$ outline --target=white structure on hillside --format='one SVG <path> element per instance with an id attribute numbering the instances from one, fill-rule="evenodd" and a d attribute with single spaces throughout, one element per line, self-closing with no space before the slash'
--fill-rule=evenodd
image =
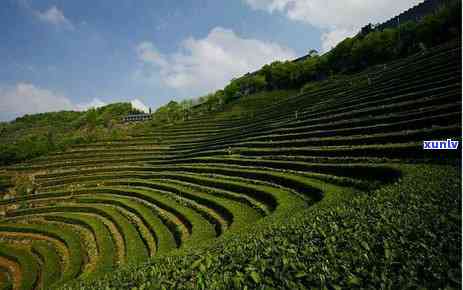
<path id="1" fill-rule="evenodd" d="M 145 121 L 150 120 L 152 119 L 151 108 L 149 108 L 149 113 L 133 113 L 126 116 L 122 118 L 122 121 L 125 122 L 130 122 Z"/>

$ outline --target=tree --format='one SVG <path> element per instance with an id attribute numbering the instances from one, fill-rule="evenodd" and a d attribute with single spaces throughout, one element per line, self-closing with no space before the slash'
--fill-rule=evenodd
<path id="1" fill-rule="evenodd" d="M 234 99 L 237 98 L 240 88 L 237 79 L 233 79 L 224 89 L 224 103 L 228 103 Z"/>
<path id="2" fill-rule="evenodd" d="M 418 41 L 423 43 L 428 47 L 440 42 L 440 37 L 441 39 L 443 33 L 442 28 L 444 27 L 444 23 L 443 19 L 437 16 L 429 15 L 423 18 L 423 20 L 417 28 L 417 35 Z"/>
<path id="3" fill-rule="evenodd" d="M 47 140 L 48 146 L 50 149 L 51 150 L 55 149 L 56 145 L 55 140 L 55 136 L 56 134 L 52 128 L 49 128 L 47 132 Z"/>
<path id="4" fill-rule="evenodd" d="M 351 69 L 353 65 L 352 52 L 352 48 L 357 38 L 347 38 L 342 41 L 326 55 L 327 59 L 330 69 L 337 72 Z"/>
<path id="5" fill-rule="evenodd" d="M 319 56 L 318 55 L 318 51 L 314 49 L 312 49 L 310 50 L 308 55 L 311 57 Z"/>
<path id="6" fill-rule="evenodd" d="M 397 49 L 398 29 L 386 29 L 384 30 L 371 32 L 362 39 L 357 39 L 354 43 L 351 51 L 354 64 L 359 68 L 363 68 L 370 65 L 391 60 L 397 53 Z"/>
<path id="7" fill-rule="evenodd" d="M 94 108 L 92 108 L 88 110 L 85 116 L 86 120 L 87 127 L 89 128 L 89 131 L 93 131 L 96 128 L 98 119 L 98 113 L 96 109 Z"/>
<path id="8" fill-rule="evenodd" d="M 410 54 L 416 51 L 417 50 L 416 29 L 417 25 L 416 23 L 411 21 L 407 21 L 399 26 L 398 37 L 398 45 L 397 50 L 399 55 L 401 56 L 405 56 Z"/>
<path id="9" fill-rule="evenodd" d="M 261 74 L 265 76 L 265 79 L 270 89 L 280 89 L 289 88 L 293 87 L 294 83 L 292 81 L 291 73 L 297 69 L 298 64 L 288 61 L 284 62 L 276 61 L 269 65 L 265 65 L 262 69 Z"/>

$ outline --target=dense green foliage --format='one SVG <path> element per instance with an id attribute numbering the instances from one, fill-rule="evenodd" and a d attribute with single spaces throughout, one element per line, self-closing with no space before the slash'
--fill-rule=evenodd
<path id="1" fill-rule="evenodd" d="M 22 161 L 45 154 L 51 151 L 62 150 L 69 147 L 72 144 L 86 143 L 102 139 L 119 138 L 125 135 L 123 128 L 118 125 L 123 117 L 133 110 L 129 103 L 117 103 L 94 109 L 90 109 L 84 112 L 65 111 L 59 112 L 44 113 L 20 117 L 9 123 L 3 123 L 0 128 L 0 139 L 2 142 L 0 145 L 0 165 L 6 165 Z"/>
<path id="2" fill-rule="evenodd" d="M 195 117 L 222 110 L 225 103 L 224 93 L 223 89 L 219 91 L 200 97 L 195 101 L 191 100 L 184 100 L 180 102 L 172 101 L 161 107 L 156 110 L 153 115 L 153 121 L 151 122 L 151 126 L 161 126 L 166 124 L 170 124 L 188 120 Z"/>
<path id="3" fill-rule="evenodd" d="M 0 175 L 0 192 L 6 191 L 5 190 L 13 185 L 13 182 L 11 177 L 6 175 Z"/>
<path id="4" fill-rule="evenodd" d="M 455 1 L 433 15 L 427 15 L 420 23 L 407 22 L 394 29 L 376 30 L 370 25 L 370 29 L 351 38 L 347 38 L 326 54 L 319 56 L 315 50 L 311 50 L 307 58 L 301 61 L 277 61 L 264 66 L 258 71 L 233 80 L 223 89 L 197 99 L 198 105 L 193 105 L 193 100 L 186 100 L 179 103 L 172 101 L 158 109 L 154 115 L 153 126 L 158 126 L 162 124 L 183 121 L 212 112 L 222 111 L 225 105 L 244 96 L 250 95 L 262 91 L 298 89 L 313 82 L 332 78 L 339 74 L 352 73 L 373 65 L 404 57 L 460 36 L 461 2 Z"/>
<path id="5" fill-rule="evenodd" d="M 157 125 L 169 123 L 174 123 L 181 120 L 184 121 L 189 118 L 188 112 L 191 107 L 191 101 L 186 100 L 179 103 L 175 101 L 171 101 L 167 104 L 157 109 L 153 116 L 153 125 Z"/>
<path id="6" fill-rule="evenodd" d="M 255 93 L 225 105 L 221 111 L 193 117 L 180 123 L 151 128 L 152 132 L 120 139 L 73 145 L 70 149 L 5 168 L 1 175 L 13 177 L 15 191 L 0 201 L 0 238 L 13 247 L 47 238 L 47 243 L 35 250 L 50 258 L 43 264 L 37 255 L 31 256 L 45 274 L 43 288 L 86 289 L 232 289 L 272 288 L 277 289 L 338 288 L 457 288 L 460 284 L 460 218 L 461 181 L 458 176 L 461 151 L 423 151 L 421 141 L 448 138 L 461 140 L 461 64 L 453 60 L 462 54 L 459 43 L 450 42 L 421 53 L 349 76 L 312 83 L 304 88 L 304 92 L 279 90 Z M 71 266 L 56 270 L 56 253 Z M 180 104 L 172 103 L 168 107 L 178 108 Z"/>
<path id="7" fill-rule="evenodd" d="M 290 61 L 282 62 L 278 61 L 264 67 L 252 75 L 247 75 L 231 81 L 225 88 L 224 101 L 226 103 L 237 98 L 263 90 L 299 88 L 308 82 L 325 79 L 335 74 L 355 72 L 370 66 L 400 58 L 450 40 L 461 35 L 461 1 L 454 1 L 451 5 L 444 7 L 433 15 L 428 15 L 419 23 L 407 22 L 394 29 L 386 29 L 379 32 L 373 28 L 365 34 L 360 33 L 354 37 L 347 38 L 327 53 L 321 56 L 312 54 L 303 61 L 295 62 Z"/>
<path id="8" fill-rule="evenodd" d="M 14 247 L 0 241 L 0 255 L 10 260 L 15 262 L 21 266 L 23 270 L 22 275 L 23 282 L 18 289 L 23 290 L 28 290 L 33 288 L 35 283 L 38 278 L 38 271 L 39 265 L 34 259 L 32 254 L 26 248 L 20 247 Z"/>
<path id="9" fill-rule="evenodd" d="M 127 110 L 124 106 L 86 112 L 27 117 L 29 123 L 42 125 L 26 126 L 18 136 L 41 133 L 46 137 L 51 121 L 68 116 L 60 131 L 86 137 L 84 141 L 46 155 L 2 168 L 0 182 L 13 185 L 0 200 L 0 272 L 0 288 L 13 286 L 17 289 L 389 289 L 461 289 L 461 150 L 423 150 L 423 140 L 461 139 L 461 62 L 461 45 L 459 37 L 429 48 L 422 42 L 417 53 L 398 59 L 383 47 L 396 48 L 391 30 L 379 32 L 371 28 L 352 43 L 344 43 L 344 62 L 337 67 L 342 74 L 332 75 L 322 81 L 313 81 L 332 74 L 327 57 L 311 52 L 304 73 L 294 74 L 298 64 L 275 63 L 265 67 L 260 74 L 249 75 L 238 87 L 239 93 L 233 95 L 233 86 L 201 98 L 200 102 L 171 102 L 157 111 L 153 121 L 131 126 L 112 123 Z M 54 145 L 63 135 L 57 133 L 49 138 Z M 381 58 L 392 60 L 382 65 L 362 66 L 376 64 Z M 354 49 L 363 52 L 353 62 Z M 19 269 L 11 275 L 12 264 Z"/>
<path id="10" fill-rule="evenodd" d="M 350 289 L 384 289 L 459 288 L 461 284 L 461 267 L 460 263 L 461 249 L 461 193 L 459 168 L 432 166 L 403 167 L 406 173 L 403 180 L 369 194 L 354 193 L 341 195 L 326 200 L 309 209 L 295 209 L 290 213 L 274 217 L 253 230 L 218 242 L 211 246 L 155 259 L 149 264 L 135 268 L 125 268 L 95 283 L 81 284 L 72 289 L 243 289 Z"/>
<path id="11" fill-rule="evenodd" d="M 347 74 L 359 71 L 373 65 L 382 63 L 408 56 L 461 36 L 461 1 L 457 0 L 440 9 L 435 14 L 426 16 L 418 23 L 410 21 L 402 24 L 398 27 L 393 29 L 376 30 L 372 25 L 354 37 L 345 39 L 328 52 L 321 56 L 313 49 L 303 61 L 278 61 L 265 65 L 259 71 L 232 80 L 225 88 L 198 99 L 199 105 L 193 106 L 193 101 L 189 100 L 179 103 L 172 101 L 156 111 L 154 125 L 158 126 L 163 123 L 173 123 L 190 119 L 191 117 L 223 110 L 224 105 L 245 96 L 264 91 L 294 89 L 299 89 L 313 82 L 335 77 L 340 74 Z"/>

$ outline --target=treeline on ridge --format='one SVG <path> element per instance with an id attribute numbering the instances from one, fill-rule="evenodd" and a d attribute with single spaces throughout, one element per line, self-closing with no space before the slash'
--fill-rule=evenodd
<path id="1" fill-rule="evenodd" d="M 461 1 L 455 1 L 451 5 L 443 7 L 434 14 L 426 16 L 418 23 L 410 21 L 404 23 L 393 29 L 389 28 L 377 31 L 371 24 L 367 30 L 351 38 L 347 38 L 326 54 L 320 56 L 313 54 L 303 61 L 291 61 L 281 62 L 277 61 L 269 65 L 265 65 L 257 72 L 231 81 L 225 88 L 223 94 L 225 103 L 241 96 L 263 90 L 269 90 L 299 88 L 309 82 L 321 80 L 336 74 L 355 72 L 362 70 L 370 66 L 386 62 L 407 56 L 453 39 L 461 34 Z"/>
<path id="2" fill-rule="evenodd" d="M 222 109 L 224 105 L 247 95 L 263 91 L 294 89 L 301 89 L 305 92 L 304 85 L 310 86 L 311 82 L 326 79 L 335 75 L 357 72 L 370 66 L 402 58 L 454 39 L 461 36 L 461 2 L 457 0 L 441 8 L 434 14 L 428 15 L 418 22 L 407 21 L 396 28 L 389 28 L 382 30 L 377 30 L 371 25 L 352 38 L 346 38 L 330 51 L 322 55 L 318 55 L 313 49 L 304 61 L 277 61 L 264 66 L 258 71 L 233 80 L 223 89 L 199 98 L 199 105 L 193 106 L 190 100 L 179 103 L 172 101 L 155 112 L 155 120 L 166 122 L 173 122 L 187 119 L 190 115 L 206 113 Z"/>
<path id="3" fill-rule="evenodd" d="M 277 61 L 264 66 L 256 72 L 233 80 L 223 89 L 194 100 L 172 101 L 158 109 L 153 115 L 153 121 L 149 123 L 150 127 L 162 126 L 187 120 L 195 116 L 223 110 L 227 104 L 247 95 L 263 92 L 282 90 L 300 90 L 304 92 L 310 89 L 314 81 L 319 81 L 341 75 L 360 71 L 366 67 L 405 57 L 460 37 L 461 33 L 461 0 L 455 0 L 435 13 L 427 16 L 418 22 L 406 22 L 395 28 L 378 30 L 371 25 L 352 38 L 347 38 L 327 53 L 319 56 L 313 49 L 303 61 Z M 61 112 L 27 115 L 9 123 L 0 123 L 0 138 L 3 142 L 0 146 L 0 166 L 15 163 L 45 154 L 54 150 L 62 150 L 72 144 L 85 143 L 105 139 L 117 139 L 127 134 L 130 126 L 121 125 L 119 121 L 121 117 L 133 111 L 129 103 L 119 103 L 83 112 Z M 140 125 L 142 132 L 144 125 Z"/>
<path id="4" fill-rule="evenodd" d="M 48 152 L 56 150 L 61 150 L 72 144 L 85 143 L 103 139 L 120 138 L 125 134 L 124 128 L 118 125 L 118 121 L 124 116 L 133 111 L 132 107 L 130 103 L 116 103 L 95 109 L 93 108 L 82 112 L 70 111 L 53 112 L 22 116 L 9 123 L 0 123 L 0 138 L 2 142 L 0 145 L 0 166 L 6 165 L 19 162 L 42 155 Z"/>

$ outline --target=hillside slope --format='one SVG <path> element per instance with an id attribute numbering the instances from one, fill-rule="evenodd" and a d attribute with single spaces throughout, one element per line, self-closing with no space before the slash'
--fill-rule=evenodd
<path id="1" fill-rule="evenodd" d="M 95 109 L 92 108 L 85 111 L 67 111 L 53 112 L 21 116 L 10 122 L 0 122 L 0 166 L 16 163 L 55 151 L 62 150 L 73 144 L 95 141 L 100 139 L 117 138 L 127 135 L 128 128 L 121 123 L 121 118 L 133 110 L 131 104 L 127 103 L 115 103 Z"/>
<path id="2" fill-rule="evenodd" d="M 67 285 L 77 289 L 150 289 L 173 288 L 177 289 L 310 288 L 430 288 L 461 287 L 461 230 L 460 223 L 461 181 L 459 177 L 461 150 L 423 151 L 423 140 L 461 140 L 461 50 L 460 42 L 452 42 L 404 59 L 373 67 L 357 74 L 314 83 L 301 94 L 261 93 L 243 98 L 229 105 L 221 112 L 197 118 L 175 125 L 162 127 L 149 134 L 73 146 L 68 150 L 54 153 L 6 168 L 7 173 L 26 176 L 35 192 L 0 200 L 0 211 L 5 214 L 0 223 L 0 272 L 12 283 L 24 289 Z M 149 258 L 154 257 L 148 264 L 139 266 Z M 112 273 L 122 263 L 122 269 Z"/>

